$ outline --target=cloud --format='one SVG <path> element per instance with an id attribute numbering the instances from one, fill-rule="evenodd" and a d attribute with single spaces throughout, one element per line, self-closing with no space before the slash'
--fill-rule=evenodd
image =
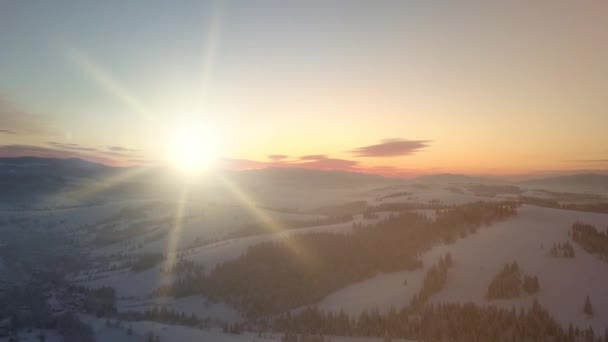
<path id="1" fill-rule="evenodd" d="M 111 156 L 118 157 L 126 157 L 130 158 L 134 157 L 132 154 L 128 153 L 117 152 L 111 151 L 99 151 L 98 153 Z"/>
<path id="2" fill-rule="evenodd" d="M 300 168 L 324 170 L 358 171 L 357 166 L 359 164 L 357 161 L 335 158 L 331 158 L 325 155 L 307 155 L 299 158 L 299 161 L 286 161 L 281 159 L 269 161 L 258 161 L 246 159 L 224 159 L 221 161 L 222 167 L 239 170 L 252 169 L 259 169 L 275 167 L 276 168 Z"/>
<path id="3" fill-rule="evenodd" d="M 50 141 L 46 143 L 52 147 L 52 148 L 65 151 L 73 151 L 94 152 L 97 156 L 112 157 L 116 157 L 122 159 L 132 159 L 138 157 L 138 155 L 134 152 L 138 150 L 126 148 L 118 146 L 108 146 L 105 150 L 93 147 L 85 146 L 79 144 L 73 143 L 63 143 Z"/>
<path id="4" fill-rule="evenodd" d="M 6 129 L 0 129 L 0 133 L 3 134 L 10 134 L 12 135 L 17 134 L 15 131 Z"/>
<path id="5" fill-rule="evenodd" d="M 78 144 L 72 143 L 64 143 L 54 142 L 50 141 L 52 142 L 47 142 L 47 144 L 57 149 L 64 150 L 85 151 L 91 152 L 96 151 L 97 151 L 97 149 L 92 147 L 85 147 Z"/>
<path id="6" fill-rule="evenodd" d="M 355 168 L 359 163 L 359 162 L 351 160 L 340 159 L 332 158 L 325 158 L 317 160 L 306 163 L 297 164 L 301 167 L 317 169 L 326 170 L 335 170 L 352 171 L 356 171 Z"/>
<path id="7" fill-rule="evenodd" d="M 289 157 L 286 155 L 280 154 L 276 154 L 274 155 L 269 155 L 268 158 L 269 159 L 274 162 L 277 162 L 285 159 Z"/>
<path id="8" fill-rule="evenodd" d="M 325 170 L 335 170 L 354 171 L 356 167 L 359 163 L 358 161 L 342 159 L 335 158 L 331 158 L 325 155 L 309 155 L 300 157 L 301 160 L 305 160 L 305 162 L 299 162 L 290 164 L 296 167 L 316 169 Z"/>
<path id="9" fill-rule="evenodd" d="M 588 159 L 586 160 L 573 160 L 572 162 L 589 163 L 601 163 L 608 162 L 608 159 Z"/>
<path id="10" fill-rule="evenodd" d="M 272 167 L 286 167 L 287 163 L 273 162 L 256 161 L 247 159 L 229 158 L 224 158 L 219 161 L 221 168 L 233 169 L 234 170 L 239 170 L 260 169 Z"/>
<path id="11" fill-rule="evenodd" d="M 426 140 L 414 140 L 392 139 L 386 139 L 381 142 L 383 143 L 361 147 L 349 151 L 359 157 L 389 157 L 409 155 L 413 154 L 428 146 L 429 146 L 430 141 Z"/>
<path id="12" fill-rule="evenodd" d="M 330 171 L 341 171 L 372 174 L 395 178 L 411 178 L 420 175 L 420 170 L 400 168 L 400 167 L 377 165 L 371 166 L 362 164 L 356 160 L 333 158 L 327 155 L 321 154 L 310 154 L 287 160 L 287 156 L 283 155 L 269 155 L 267 161 L 261 161 L 246 159 L 222 159 L 219 163 L 220 168 L 235 170 L 243 170 L 273 168 L 296 168 L 317 170 Z M 273 156 L 279 156 L 274 159 Z"/>
<path id="13" fill-rule="evenodd" d="M 259 161 L 247 159 L 222 159 L 220 162 L 220 168 L 235 170 L 243 170 L 273 168 L 296 168 L 331 171 L 342 171 L 373 174 L 395 178 L 411 178 L 420 174 L 419 170 L 406 169 L 390 166 L 368 166 L 362 165 L 357 161 L 344 159 L 332 158 L 325 155 L 308 155 L 299 158 L 297 161 L 287 161 L 283 160 L 273 161 Z"/>
<path id="14" fill-rule="evenodd" d="M 136 158 L 132 159 L 127 160 L 131 163 L 145 165 L 149 165 L 158 163 L 160 161 L 156 160 L 148 159 L 147 159 Z"/>
<path id="15" fill-rule="evenodd" d="M 318 160 L 323 159 L 328 157 L 325 155 L 304 155 L 306 156 L 302 156 L 298 159 L 303 160 Z"/>
<path id="16" fill-rule="evenodd" d="M 139 151 L 138 149 L 128 148 L 120 146 L 107 146 L 106 149 L 117 152 L 135 152 Z"/>

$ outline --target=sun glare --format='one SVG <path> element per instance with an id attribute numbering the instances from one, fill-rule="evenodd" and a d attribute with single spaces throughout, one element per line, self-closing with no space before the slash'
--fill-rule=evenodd
<path id="1" fill-rule="evenodd" d="M 209 168 L 215 158 L 215 145 L 210 136 L 201 131 L 189 129 L 180 129 L 174 136 L 171 142 L 169 154 L 170 160 L 174 167 L 183 172 L 192 173 L 202 171 Z"/>

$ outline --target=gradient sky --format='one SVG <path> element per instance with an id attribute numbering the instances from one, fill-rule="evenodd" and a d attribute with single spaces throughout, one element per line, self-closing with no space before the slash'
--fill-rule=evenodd
<path id="1" fill-rule="evenodd" d="M 212 139 L 226 165 L 239 168 L 294 165 L 315 168 L 353 170 L 399 175 L 439 172 L 490 174 L 514 174 L 556 170 L 608 170 L 608 2 L 604 1 L 236 1 L 68 1 L 0 0 L 0 156 L 29 155 L 80 156 L 118 165 L 163 159 L 169 137 L 184 125 L 201 127 Z"/>

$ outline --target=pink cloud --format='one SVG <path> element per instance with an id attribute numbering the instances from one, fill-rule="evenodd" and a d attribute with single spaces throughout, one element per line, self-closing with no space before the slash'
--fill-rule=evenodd
<path id="1" fill-rule="evenodd" d="M 360 157 L 388 157 L 410 155 L 415 153 L 428 146 L 429 146 L 430 141 L 426 140 L 414 140 L 392 139 L 386 139 L 379 144 L 371 145 L 357 148 L 351 151 L 350 152 Z"/>
<path id="2" fill-rule="evenodd" d="M 296 167 L 316 169 L 323 170 L 334 170 L 355 171 L 357 166 L 360 163 L 357 161 L 342 159 L 330 158 L 324 155 L 310 155 L 299 158 L 306 161 L 304 162 L 291 163 Z"/>
<path id="3" fill-rule="evenodd" d="M 246 159 L 223 159 L 220 163 L 220 168 L 236 170 L 262 169 L 269 168 L 305 168 L 303 169 L 343 171 L 374 174 L 396 178 L 410 178 L 419 175 L 418 171 L 411 170 L 388 166 L 378 166 L 368 167 L 360 165 L 359 161 L 335 158 L 331 158 L 325 155 L 310 155 L 299 158 L 297 161 L 287 161 L 283 160 L 275 161 L 258 161 Z"/>
<path id="4" fill-rule="evenodd" d="M 302 156 L 298 159 L 305 160 L 318 160 L 323 159 L 328 157 L 326 155 L 322 155 L 318 154 L 316 155 L 308 155 Z"/>
<path id="5" fill-rule="evenodd" d="M 278 154 L 274 154 L 276 155 L 269 155 L 268 158 L 269 159 L 274 162 L 277 162 L 285 159 L 289 157 L 286 155 Z"/>

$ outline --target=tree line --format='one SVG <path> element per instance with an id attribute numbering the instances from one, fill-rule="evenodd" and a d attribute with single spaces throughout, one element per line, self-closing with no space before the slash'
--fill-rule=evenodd
<path id="1" fill-rule="evenodd" d="M 540 284 L 537 276 L 524 274 L 524 273 L 515 260 L 514 262 L 505 264 L 502 270 L 498 273 L 495 276 L 489 284 L 485 297 L 487 300 L 504 299 L 508 299 L 520 297 L 524 293 L 531 295 L 540 291 Z"/>
<path id="2" fill-rule="evenodd" d="M 289 312 L 276 317 L 272 323 L 274 330 L 290 333 L 291 337 L 295 334 L 353 336 L 401 338 L 425 341 L 551 341 L 559 342 L 590 341 L 608 341 L 608 330 L 602 335 L 596 334 L 591 327 L 584 329 L 575 328 L 571 326 L 567 329 L 562 328 L 536 300 L 528 309 L 509 309 L 493 306 L 481 306 L 471 303 L 437 304 L 428 304 L 413 313 L 406 310 L 399 312 L 393 309 L 383 315 L 376 310 L 369 312 L 365 311 L 355 318 L 351 318 L 343 312 L 337 314 L 321 311 L 314 307 L 307 308 L 294 314 Z"/>
<path id="3" fill-rule="evenodd" d="M 566 243 L 558 243 L 553 245 L 550 250 L 550 254 L 552 257 L 573 258 L 575 257 L 575 253 L 574 249 L 572 245 L 569 241 L 564 242 Z"/>
<path id="4" fill-rule="evenodd" d="M 453 261 L 450 253 L 446 253 L 445 256 L 441 256 L 439 262 L 428 269 L 424 279 L 422 287 L 418 294 L 414 295 L 410 303 L 409 309 L 414 311 L 423 306 L 431 296 L 441 291 L 444 287 L 447 280 L 447 270 L 453 266 Z"/>
<path id="5" fill-rule="evenodd" d="M 432 220 L 413 212 L 400 212 L 373 224 L 356 224 L 351 234 L 343 234 L 324 232 L 291 235 L 277 241 L 259 244 L 251 247 L 241 256 L 218 265 L 207 274 L 188 278 L 160 288 L 155 291 L 157 296 L 184 296 L 202 294 L 214 300 L 222 300 L 237 307 L 250 318 L 280 313 L 290 309 L 315 303 L 331 293 L 351 283 L 364 280 L 379 272 L 390 272 L 415 269 L 422 266 L 418 256 L 437 243 L 451 242 L 475 232 L 480 227 L 516 214 L 516 205 L 512 203 L 490 203 L 480 202 L 439 210 L 436 220 Z"/>
<path id="6" fill-rule="evenodd" d="M 595 226 L 577 221 L 571 227 L 570 235 L 573 241 L 579 244 L 587 252 L 594 255 L 603 260 L 608 260 L 608 226 L 605 232 L 600 232 Z"/>

